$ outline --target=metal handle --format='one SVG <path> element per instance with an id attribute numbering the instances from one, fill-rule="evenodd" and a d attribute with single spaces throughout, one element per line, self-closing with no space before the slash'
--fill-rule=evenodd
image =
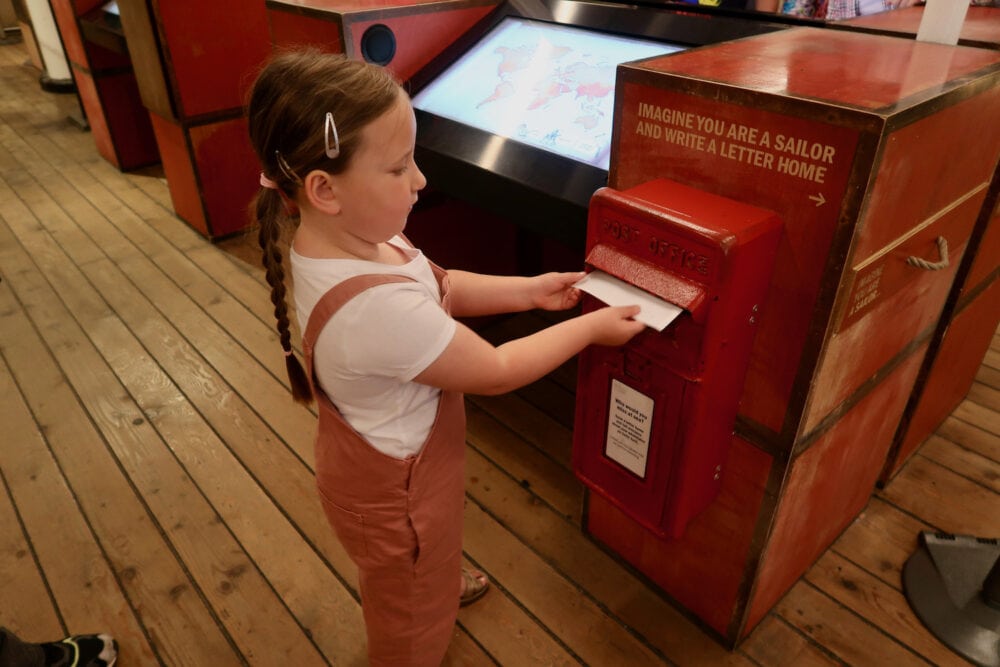
<path id="1" fill-rule="evenodd" d="M 915 256 L 911 256 L 906 259 L 907 264 L 920 268 L 932 271 L 940 270 L 949 267 L 948 245 L 947 240 L 942 236 L 937 237 L 937 243 L 940 257 L 940 261 L 936 262 L 932 262 Z"/>

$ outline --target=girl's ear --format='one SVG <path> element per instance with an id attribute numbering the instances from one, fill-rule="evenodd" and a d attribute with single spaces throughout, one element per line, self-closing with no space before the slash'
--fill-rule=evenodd
<path id="1" fill-rule="evenodd" d="M 332 215 L 338 214 L 342 209 L 335 178 L 330 174 L 321 170 L 312 170 L 304 179 L 303 191 L 308 201 L 314 209 Z"/>

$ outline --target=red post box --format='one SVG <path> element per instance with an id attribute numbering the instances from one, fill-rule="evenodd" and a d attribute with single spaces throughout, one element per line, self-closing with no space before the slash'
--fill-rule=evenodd
<path id="1" fill-rule="evenodd" d="M 586 269 L 602 271 L 685 310 L 661 332 L 647 329 L 621 348 L 590 346 L 580 355 L 573 449 L 573 468 L 585 484 L 661 537 L 679 538 L 690 520 L 709 505 L 719 492 L 757 322 L 770 279 L 782 223 L 771 212 L 660 178 L 621 192 L 606 187 L 597 191 L 590 202 L 586 249 Z M 584 311 L 601 306 L 595 298 L 585 294 Z"/>

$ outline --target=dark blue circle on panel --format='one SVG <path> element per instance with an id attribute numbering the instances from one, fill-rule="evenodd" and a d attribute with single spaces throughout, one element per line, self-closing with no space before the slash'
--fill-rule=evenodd
<path id="1" fill-rule="evenodd" d="M 383 24 L 375 24 L 366 29 L 361 38 L 361 52 L 365 61 L 384 66 L 391 62 L 396 52 L 396 39 L 392 29 Z"/>

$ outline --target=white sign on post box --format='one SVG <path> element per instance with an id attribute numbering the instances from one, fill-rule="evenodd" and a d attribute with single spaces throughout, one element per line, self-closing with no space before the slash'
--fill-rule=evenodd
<path id="1" fill-rule="evenodd" d="M 640 477 L 645 479 L 648 456 L 654 400 L 613 378 L 611 390 L 605 455 Z"/>

